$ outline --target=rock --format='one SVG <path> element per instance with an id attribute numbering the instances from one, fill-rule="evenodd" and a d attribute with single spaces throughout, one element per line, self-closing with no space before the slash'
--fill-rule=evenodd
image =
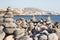
<path id="1" fill-rule="evenodd" d="M 58 28 L 59 30 L 60 28 L 60 23 L 57 24 Z"/>
<path id="2" fill-rule="evenodd" d="M 60 29 L 56 29 L 56 33 L 59 38 L 59 40 L 60 40 Z"/>
<path id="3" fill-rule="evenodd" d="M 3 23 L 4 18 L 2 16 L 0 19 L 0 23 Z"/>
<path id="4" fill-rule="evenodd" d="M 35 29 L 37 31 L 41 31 L 41 28 L 38 26 L 36 26 Z"/>
<path id="5" fill-rule="evenodd" d="M 58 36 L 54 33 L 48 35 L 48 40 L 58 40 Z"/>
<path id="6" fill-rule="evenodd" d="M 52 22 L 50 16 L 48 16 L 46 24 L 47 23 L 48 24 Z"/>
<path id="7" fill-rule="evenodd" d="M 42 34 L 49 35 L 48 31 L 46 30 L 45 30 L 41 32 L 44 33 Z"/>
<path id="8" fill-rule="evenodd" d="M 12 12 L 6 12 L 4 16 L 6 18 L 12 18 L 13 16 Z"/>
<path id="9" fill-rule="evenodd" d="M 2 31 L 0 29 L 0 40 L 3 40 L 6 34 Z"/>
<path id="10" fill-rule="evenodd" d="M 39 39 L 40 40 L 47 40 L 47 36 L 45 35 L 41 35 Z"/>
<path id="11" fill-rule="evenodd" d="M 4 21 L 7 22 L 12 22 L 15 21 L 11 18 L 5 18 Z"/>
<path id="12" fill-rule="evenodd" d="M 4 30 L 2 29 L 4 28 L 1 24 L 0 29 L 0 30 Z"/>
<path id="13" fill-rule="evenodd" d="M 34 40 L 38 40 L 38 37 L 36 36 L 35 35 Z"/>
<path id="14" fill-rule="evenodd" d="M 14 36 L 16 39 L 21 37 L 25 35 L 25 29 L 21 29 L 19 28 L 14 31 Z"/>
<path id="15" fill-rule="evenodd" d="M 44 25 L 42 25 L 40 26 L 41 30 L 46 29 L 48 29 L 48 27 Z"/>
<path id="16" fill-rule="evenodd" d="M 16 28 L 18 26 L 14 23 L 12 22 L 10 23 L 4 23 L 5 27 L 10 28 Z"/>
<path id="17" fill-rule="evenodd" d="M 34 40 L 28 36 L 24 36 L 18 39 L 16 40 Z"/>
<path id="18" fill-rule="evenodd" d="M 16 29 L 17 28 L 4 28 L 4 32 L 8 34 L 12 34 Z"/>
<path id="19" fill-rule="evenodd" d="M 13 36 L 14 37 L 13 35 L 11 35 L 7 36 L 4 40 L 14 40 Z"/>

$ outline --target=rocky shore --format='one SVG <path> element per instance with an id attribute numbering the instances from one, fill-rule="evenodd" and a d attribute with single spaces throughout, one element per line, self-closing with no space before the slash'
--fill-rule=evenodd
<path id="1" fill-rule="evenodd" d="M 38 21 L 36 20 L 34 14 L 30 20 L 26 20 L 23 18 L 17 19 L 19 20 L 14 20 L 13 18 L 14 14 L 13 16 L 13 12 L 10 11 L 10 7 L 9 9 L 8 7 L 4 15 L 5 16 L 0 17 L 0 40 L 60 40 L 60 23 L 58 22 L 52 22 L 49 16 L 48 17 L 46 20 L 42 19 L 42 18 L 39 20 Z"/>
<path id="2" fill-rule="evenodd" d="M 34 15 L 60 15 L 60 12 L 58 11 L 47 11 L 36 8 L 22 8 L 24 9 L 18 8 L 13 8 L 9 7 L 9 10 L 14 13 L 13 14 L 14 16 L 27 15 L 31 15 L 29 16 Z M 4 8 L 0 9 L 0 16 L 3 16 L 5 13 L 7 8 Z"/>

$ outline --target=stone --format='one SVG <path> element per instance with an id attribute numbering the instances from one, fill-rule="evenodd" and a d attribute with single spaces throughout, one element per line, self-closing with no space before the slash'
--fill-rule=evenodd
<path id="1" fill-rule="evenodd" d="M 48 35 L 48 40 L 58 40 L 58 35 L 57 37 L 56 33 L 53 33 Z"/>
<path id="2" fill-rule="evenodd" d="M 12 35 L 10 35 L 8 36 L 3 40 L 14 40 L 14 36 Z"/>
<path id="3" fill-rule="evenodd" d="M 45 30 L 41 32 L 44 33 L 42 34 L 49 35 L 48 31 L 46 30 Z"/>
<path id="4" fill-rule="evenodd" d="M 18 26 L 14 23 L 12 22 L 10 23 L 4 23 L 5 27 L 10 28 L 16 28 Z"/>
<path id="5" fill-rule="evenodd" d="M 11 18 L 5 18 L 4 21 L 7 22 L 12 22 L 15 21 Z"/>
<path id="6" fill-rule="evenodd" d="M 0 19 L 0 23 L 3 23 L 4 18 L 2 16 Z"/>
<path id="7" fill-rule="evenodd" d="M 28 36 L 24 36 L 18 39 L 16 40 L 34 40 Z"/>
<path id="8" fill-rule="evenodd" d="M 14 33 L 15 38 L 19 38 L 25 35 L 25 29 L 21 29 L 19 28 L 15 30 Z"/>
<path id="9" fill-rule="evenodd" d="M 13 17 L 13 13 L 11 12 L 6 12 L 4 16 L 6 18 L 12 18 Z"/>
<path id="10" fill-rule="evenodd" d="M 4 30 L 2 29 L 4 28 L 1 24 L 0 29 L 0 30 Z"/>
<path id="11" fill-rule="evenodd" d="M 8 34 L 12 34 L 16 29 L 17 28 L 4 28 L 4 32 Z"/>
<path id="12" fill-rule="evenodd" d="M 0 30 L 0 40 L 3 40 L 6 34 L 4 34 L 6 33 Z"/>
<path id="13" fill-rule="evenodd" d="M 47 35 L 44 35 L 44 34 L 40 36 L 39 40 L 47 40 Z"/>
<path id="14" fill-rule="evenodd" d="M 56 29 L 56 33 L 59 38 L 58 39 L 60 40 L 60 29 Z"/>

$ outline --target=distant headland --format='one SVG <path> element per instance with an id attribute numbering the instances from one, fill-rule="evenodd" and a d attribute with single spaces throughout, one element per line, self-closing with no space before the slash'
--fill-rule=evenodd
<path id="1" fill-rule="evenodd" d="M 60 12 L 54 11 L 45 11 L 40 9 L 34 8 L 22 8 L 24 9 L 15 8 L 7 7 L 9 8 L 11 12 L 13 12 L 14 17 L 15 16 L 26 15 L 31 15 L 29 16 L 34 15 L 60 15 Z M 0 16 L 3 16 L 5 13 L 7 9 L 8 8 L 3 9 L 5 8 L 1 8 L 0 11 Z"/>

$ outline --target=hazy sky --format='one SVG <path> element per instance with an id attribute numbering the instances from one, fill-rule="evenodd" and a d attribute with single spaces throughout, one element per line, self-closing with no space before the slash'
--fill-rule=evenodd
<path id="1" fill-rule="evenodd" d="M 8 8 L 6 7 L 11 6 L 13 8 L 23 8 L 27 7 L 38 8 L 44 10 L 46 10 L 51 11 L 49 10 L 56 11 L 60 11 L 60 0 L 0 0 L 0 8 Z"/>

